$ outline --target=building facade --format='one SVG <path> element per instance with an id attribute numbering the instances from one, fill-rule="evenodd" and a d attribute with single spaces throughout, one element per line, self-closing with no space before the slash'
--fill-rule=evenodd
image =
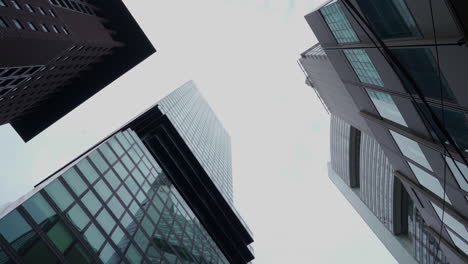
<path id="1" fill-rule="evenodd" d="M 156 51 L 121 1 L 111 1 L 61 0 L 0 0 L 0 40 L 2 44 L 0 67 L 0 125 L 10 122 L 24 140 L 29 140 L 134 66 Z"/>
<path id="2" fill-rule="evenodd" d="M 228 172 L 231 179 L 230 152 L 222 150 L 229 149 L 229 137 L 212 113 L 205 112 L 209 107 L 200 95 L 192 81 L 188 82 L 154 106 L 39 184 L 31 192 L 0 211 L 0 263 L 37 263 L 38 259 L 45 263 L 246 263 L 254 258 L 249 245 L 253 240 L 244 223 L 231 208 L 231 201 L 222 197 L 232 197 L 232 192 L 226 192 L 213 179 L 223 180 L 226 175 L 218 175 L 204 169 L 205 154 L 219 158 L 213 164 L 220 171 Z M 224 131 L 217 139 L 214 148 L 203 149 L 204 143 L 211 135 L 209 131 Z M 204 121 L 201 128 L 193 121 Z M 175 111 L 188 106 L 190 111 Z"/>
<path id="3" fill-rule="evenodd" d="M 320 48 L 314 47 L 302 54 L 300 61 L 312 85 L 324 102 L 330 112 L 361 132 L 361 141 L 365 133 L 375 139 L 393 169 L 393 186 L 383 186 L 392 182 L 376 184 L 377 188 L 393 188 L 393 210 L 393 228 L 401 212 L 395 194 L 401 184 L 417 211 L 413 218 L 424 223 L 424 231 L 419 231 L 419 239 L 427 246 L 413 254 L 422 264 L 438 255 L 439 262 L 464 263 L 468 262 L 468 201 L 468 178 L 466 138 L 468 134 L 468 94 L 465 88 L 466 72 L 468 65 L 466 2 L 438 0 L 426 1 L 412 1 L 390 0 L 380 1 L 358 0 L 329 1 L 310 14 L 306 15 L 306 19 L 320 43 Z M 372 160 L 369 165 L 382 163 L 382 160 Z M 315 49 L 324 51 L 318 55 L 311 51 Z M 373 178 L 381 177 L 382 172 L 374 173 Z M 392 230 L 395 235 L 399 235 L 398 230 Z"/>

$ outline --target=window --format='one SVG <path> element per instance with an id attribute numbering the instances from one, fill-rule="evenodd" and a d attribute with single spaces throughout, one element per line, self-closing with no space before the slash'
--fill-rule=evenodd
<path id="1" fill-rule="evenodd" d="M 419 183 L 441 198 L 443 201 L 445 197 L 445 199 L 450 205 L 451 203 L 445 192 L 444 191 L 443 187 L 438 179 L 426 172 L 410 162 L 408 162 L 409 165 L 413 173 L 416 177 L 417 178 Z"/>
<path id="2" fill-rule="evenodd" d="M 108 145 L 109 144 L 104 144 L 99 148 L 105 157 L 109 162 L 111 164 L 113 164 L 117 159 L 117 158 Z"/>
<path id="3" fill-rule="evenodd" d="M 95 169 L 94 169 L 86 158 L 83 158 L 77 165 L 77 166 L 88 181 L 92 184 L 97 180 L 99 176 Z"/>
<path id="4" fill-rule="evenodd" d="M 6 7 L 6 5 L 4 1 L 5 0 L 0 0 L 0 7 Z"/>
<path id="5" fill-rule="evenodd" d="M 74 240 L 74 239 L 72 235 L 66 226 L 60 221 L 59 221 L 46 233 L 49 238 L 59 250 L 60 252 L 64 253 L 72 244 Z"/>
<path id="6" fill-rule="evenodd" d="M 36 31 L 37 31 L 37 29 L 35 25 L 31 22 L 27 22 L 27 23 L 31 30 Z"/>
<path id="7" fill-rule="evenodd" d="M 415 22 L 404 0 L 382 0 L 378 1 L 366 0 L 358 0 L 357 2 L 370 24 L 379 36 L 384 39 L 415 37 L 421 36 Z"/>
<path id="8" fill-rule="evenodd" d="M 111 196 L 111 192 L 109 188 L 106 183 L 102 180 L 100 180 L 95 184 L 95 188 L 96 192 L 100 195 L 103 200 L 104 201 L 105 201 Z"/>
<path id="9" fill-rule="evenodd" d="M 124 186 L 122 185 L 117 192 L 117 193 L 124 203 L 126 205 L 128 205 L 132 199 L 132 198 L 130 194 Z"/>
<path id="10" fill-rule="evenodd" d="M 104 242 L 105 239 L 104 238 L 102 234 L 97 228 L 94 224 L 93 224 L 88 227 L 84 234 L 84 238 L 88 241 L 92 248 L 97 252 L 100 248 Z"/>
<path id="11" fill-rule="evenodd" d="M 142 261 L 142 257 L 140 253 L 138 251 L 133 244 L 131 244 L 127 251 L 127 252 L 125 255 L 129 260 L 132 263 L 141 263 Z"/>
<path id="12" fill-rule="evenodd" d="M 115 196 L 111 198 L 111 199 L 107 204 L 111 211 L 113 212 L 117 219 L 119 219 L 122 215 L 124 211 L 124 207 L 122 205 Z"/>
<path id="13" fill-rule="evenodd" d="M 111 259 L 116 253 L 112 246 L 108 243 L 107 242 L 100 254 L 99 257 L 103 262 L 104 263 L 111 263 L 109 262 Z"/>
<path id="14" fill-rule="evenodd" d="M 392 121 L 399 124 L 408 127 L 405 121 L 397 107 L 394 101 L 390 95 L 386 93 L 370 89 L 366 89 L 367 92 L 375 106 L 377 110 L 382 117 Z"/>
<path id="15" fill-rule="evenodd" d="M 431 105 L 430 107 L 437 117 L 440 122 L 443 123 L 445 128 L 455 142 L 455 143 L 463 152 L 468 152 L 468 133 L 465 131 L 468 131 L 468 113 L 454 111 L 450 109 L 444 108 L 444 110 L 440 107 L 435 106 Z M 445 138 L 441 132 L 437 131 L 441 136 L 441 138 Z M 445 144 L 449 144 L 446 141 Z"/>
<path id="16" fill-rule="evenodd" d="M 22 24 L 21 24 L 19 20 L 15 19 L 12 19 L 13 24 L 17 27 L 15 28 L 22 29 L 24 28 Z"/>
<path id="17" fill-rule="evenodd" d="M 102 204 L 101 203 L 93 193 L 94 192 L 88 191 L 84 197 L 82 199 L 83 204 L 86 206 L 92 215 L 95 215 L 99 210 L 102 206 Z"/>
<path id="18" fill-rule="evenodd" d="M 445 101 L 456 103 L 455 98 L 446 81 L 442 73 L 441 72 L 440 85 L 439 87 L 439 78 L 437 64 L 429 48 L 404 48 L 400 49 L 391 49 L 391 53 L 395 56 L 416 83 L 417 87 L 425 97 L 441 100 L 441 91 Z"/>
<path id="19" fill-rule="evenodd" d="M 68 206 L 72 204 L 74 200 L 59 180 L 55 180 L 44 188 L 44 189 L 50 197 L 51 197 L 61 210 L 65 210 Z"/>
<path id="20" fill-rule="evenodd" d="M 109 168 L 109 166 L 104 160 L 97 150 L 96 150 L 89 154 L 89 156 L 90 158 L 94 164 L 102 174 L 104 172 Z"/>
<path id="21" fill-rule="evenodd" d="M 87 190 L 88 188 L 86 184 L 78 174 L 74 168 L 72 168 L 63 174 L 64 179 L 77 196 L 80 196 L 83 192 Z"/>
<path id="22" fill-rule="evenodd" d="M 358 42 L 359 40 L 357 36 L 344 13 L 343 12 L 339 3 L 335 1 L 331 3 L 320 9 L 320 11 L 325 21 L 328 25 L 338 43 L 349 43 Z"/>
<path id="23" fill-rule="evenodd" d="M 18 3 L 14 0 L 11 0 L 11 2 L 16 9 L 21 10 L 21 8 Z"/>
<path id="24" fill-rule="evenodd" d="M 459 248 L 463 250 L 466 250 L 468 246 L 466 243 L 456 243 L 462 240 L 456 237 L 457 235 L 464 239 L 464 240 L 468 241 L 468 232 L 465 226 L 456 219 L 446 212 L 444 214 L 444 224 L 454 231 L 449 233 L 451 237 Z M 433 203 L 432 202 L 433 207 L 440 219 L 442 219 L 442 209 Z M 465 253 L 468 251 L 464 251 Z M 449 231 L 451 230 L 446 230 Z"/>
<path id="25" fill-rule="evenodd" d="M 110 170 L 105 174 L 105 176 L 104 177 L 110 185 L 112 188 L 112 189 L 116 190 L 116 188 L 120 185 L 120 181 L 115 174 L 114 171 Z"/>
<path id="26" fill-rule="evenodd" d="M 68 211 L 67 215 L 70 220 L 75 226 L 79 231 L 82 231 L 90 221 L 89 217 L 87 216 L 83 210 L 80 205 L 76 204 Z"/>
<path id="27" fill-rule="evenodd" d="M 44 32 L 49 32 L 49 31 L 46 25 L 44 24 L 40 24 L 41 28 Z"/>
<path id="28" fill-rule="evenodd" d="M 121 228 L 117 226 L 113 233 L 112 232 L 111 238 L 117 246 L 122 244 L 121 242 L 123 239 L 125 234 L 124 233 Z"/>
<path id="29" fill-rule="evenodd" d="M 32 5 L 26 3 L 25 5 L 27 10 L 32 13 L 35 13 L 34 9 L 30 6 Z"/>
<path id="30" fill-rule="evenodd" d="M 63 32 L 67 35 L 69 35 L 70 34 L 68 30 L 64 27 L 62 27 Z"/>
<path id="31" fill-rule="evenodd" d="M 361 82 L 364 83 L 384 87 L 384 84 L 380 76 L 369 57 L 367 53 L 364 49 L 348 49 L 343 51 L 351 65 L 356 74 Z"/>
<path id="32" fill-rule="evenodd" d="M 49 12 L 50 16 L 55 17 L 56 17 L 56 15 L 54 11 L 50 9 L 49 8 Z"/>
<path id="33" fill-rule="evenodd" d="M 36 193 L 35 195 L 30 198 L 30 199 L 23 203 L 23 206 L 26 210 L 31 216 L 38 225 L 42 225 L 44 224 L 48 221 L 52 222 L 53 221 L 56 214 L 55 212 L 49 204 L 40 193 Z"/>
<path id="34" fill-rule="evenodd" d="M 8 26 L 5 21 L 1 18 L 0 19 L 0 28 L 7 28 Z"/>
<path id="35" fill-rule="evenodd" d="M 46 14 L 43 8 L 42 7 L 38 7 L 39 12 L 43 15 L 47 15 Z"/>
<path id="36" fill-rule="evenodd" d="M 109 140 L 109 143 L 114 151 L 116 152 L 118 156 L 122 156 L 120 155 L 124 154 L 124 151 L 120 145 L 115 138 L 116 137 L 114 137 Z"/>
<path id="37" fill-rule="evenodd" d="M 419 144 L 412 140 L 397 133 L 390 130 L 392 136 L 403 154 L 405 156 L 416 162 L 430 171 L 433 171 L 430 165 L 420 147 Z"/>
<path id="38" fill-rule="evenodd" d="M 446 156 L 445 159 L 450 169 L 461 189 L 466 190 L 464 191 L 468 192 L 468 179 L 467 181 L 468 173 L 468 167 L 462 163 L 455 160 L 452 160 L 450 157 Z"/>
<path id="39" fill-rule="evenodd" d="M 53 30 L 55 33 L 59 33 L 59 32 L 56 26 L 54 25 L 52 25 Z"/>
<path id="40" fill-rule="evenodd" d="M 107 234 L 110 234 L 114 227 L 115 227 L 116 223 L 106 209 L 103 209 L 97 217 L 97 221 L 101 226 Z"/>

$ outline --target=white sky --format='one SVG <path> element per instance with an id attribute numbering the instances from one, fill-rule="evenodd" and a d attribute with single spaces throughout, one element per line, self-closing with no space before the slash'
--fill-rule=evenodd
<path id="1" fill-rule="evenodd" d="M 37 183 L 130 119 L 188 80 L 193 79 L 232 136 L 235 198 L 239 210 L 255 234 L 256 263 L 396 263 L 393 258 L 327 177 L 326 163 L 329 159 L 329 118 L 311 88 L 304 84 L 304 77 L 296 62 L 299 54 L 317 42 L 303 17 L 323 0 L 159 0 L 147 1 L 125 0 L 126 4 L 157 49 L 157 53 L 75 110 L 26 145 L 22 142 L 9 125 L 0 126 L 0 166 L 2 170 L 0 190 L 0 204 L 14 200 L 31 189 Z"/>

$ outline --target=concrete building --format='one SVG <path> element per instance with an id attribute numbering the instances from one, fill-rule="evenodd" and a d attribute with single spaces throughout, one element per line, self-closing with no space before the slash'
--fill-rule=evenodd
<path id="1" fill-rule="evenodd" d="M 127 9 L 120 0 L 114 1 L 99 0 L 95 1 L 77 0 L 0 0 L 0 125 L 10 123 L 26 142 L 35 136 L 156 51 Z"/>
<path id="2" fill-rule="evenodd" d="M 468 65 L 466 1 L 434 0 L 430 1 L 418 0 L 414 1 L 392 0 L 377 1 L 363 0 L 341 0 L 328 2 L 305 17 L 319 41 L 319 45 L 313 47 L 302 54 L 300 61 L 307 75 L 308 82 L 316 91 L 330 112 L 348 124 L 352 135 L 353 128 L 375 139 L 392 168 L 394 172 L 393 187 L 393 227 L 401 208 L 395 197 L 400 182 L 417 210 L 417 216 L 426 226 L 424 234 L 429 234 L 438 242 L 440 236 L 440 247 L 444 256 L 439 258 L 438 262 L 468 263 L 468 201 L 468 170 L 467 166 L 468 152 L 468 92 L 465 88 Z M 427 248 L 421 255 L 411 254 L 422 263 L 443 254 Z M 348 176 L 351 181 L 356 173 L 357 169 L 350 167 Z M 374 173 L 373 178 L 383 177 L 381 173 Z M 379 162 L 373 161 L 368 166 L 378 166 Z M 349 156 L 356 166 L 356 156 Z M 400 236 L 398 230 L 393 229 L 392 234 Z M 387 189 L 389 182 L 378 186 Z M 350 135 L 350 147 L 353 141 Z"/>
<path id="3" fill-rule="evenodd" d="M 251 246 L 253 235 L 235 209 L 233 202 L 230 142 L 229 136 L 192 82 L 188 82 L 139 116 L 40 183 L 30 192 L 15 202 L 7 205 L 0 213 L 0 263 L 61 263 L 248 263 L 254 258 Z"/>

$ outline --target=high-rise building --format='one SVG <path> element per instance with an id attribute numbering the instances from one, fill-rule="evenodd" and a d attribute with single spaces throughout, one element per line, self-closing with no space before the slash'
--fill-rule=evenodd
<path id="1" fill-rule="evenodd" d="M 10 123 L 23 139 L 28 141 L 126 72 L 155 52 L 154 48 L 122 2 L 118 0 L 112 1 L 98 0 L 94 1 L 80 0 L 0 0 L 0 125 Z"/>
<path id="2" fill-rule="evenodd" d="M 327 2 L 305 17 L 320 43 L 302 54 L 300 61 L 307 76 L 307 82 L 316 92 L 332 116 L 330 178 L 345 187 L 340 189 L 348 199 L 355 193 L 355 202 L 368 212 L 357 209 L 398 261 L 404 262 L 411 258 L 420 263 L 468 263 L 468 164 L 468 92 L 465 88 L 468 65 L 466 1 L 422 0 L 411 1 L 395 0 L 340 0 Z M 365 214 L 374 217 L 381 227 L 373 229 Z M 387 230 L 389 234 L 385 234 L 375 230 Z"/>
<path id="3" fill-rule="evenodd" d="M 29 193 L 15 202 L 8 205 L 0 212 L 0 263 L 54 263 L 247 263 L 254 258 L 250 244 L 253 240 L 251 232 L 236 212 L 233 203 L 230 143 L 230 137 L 192 82 L 188 82 L 142 114 L 40 183 Z"/>

